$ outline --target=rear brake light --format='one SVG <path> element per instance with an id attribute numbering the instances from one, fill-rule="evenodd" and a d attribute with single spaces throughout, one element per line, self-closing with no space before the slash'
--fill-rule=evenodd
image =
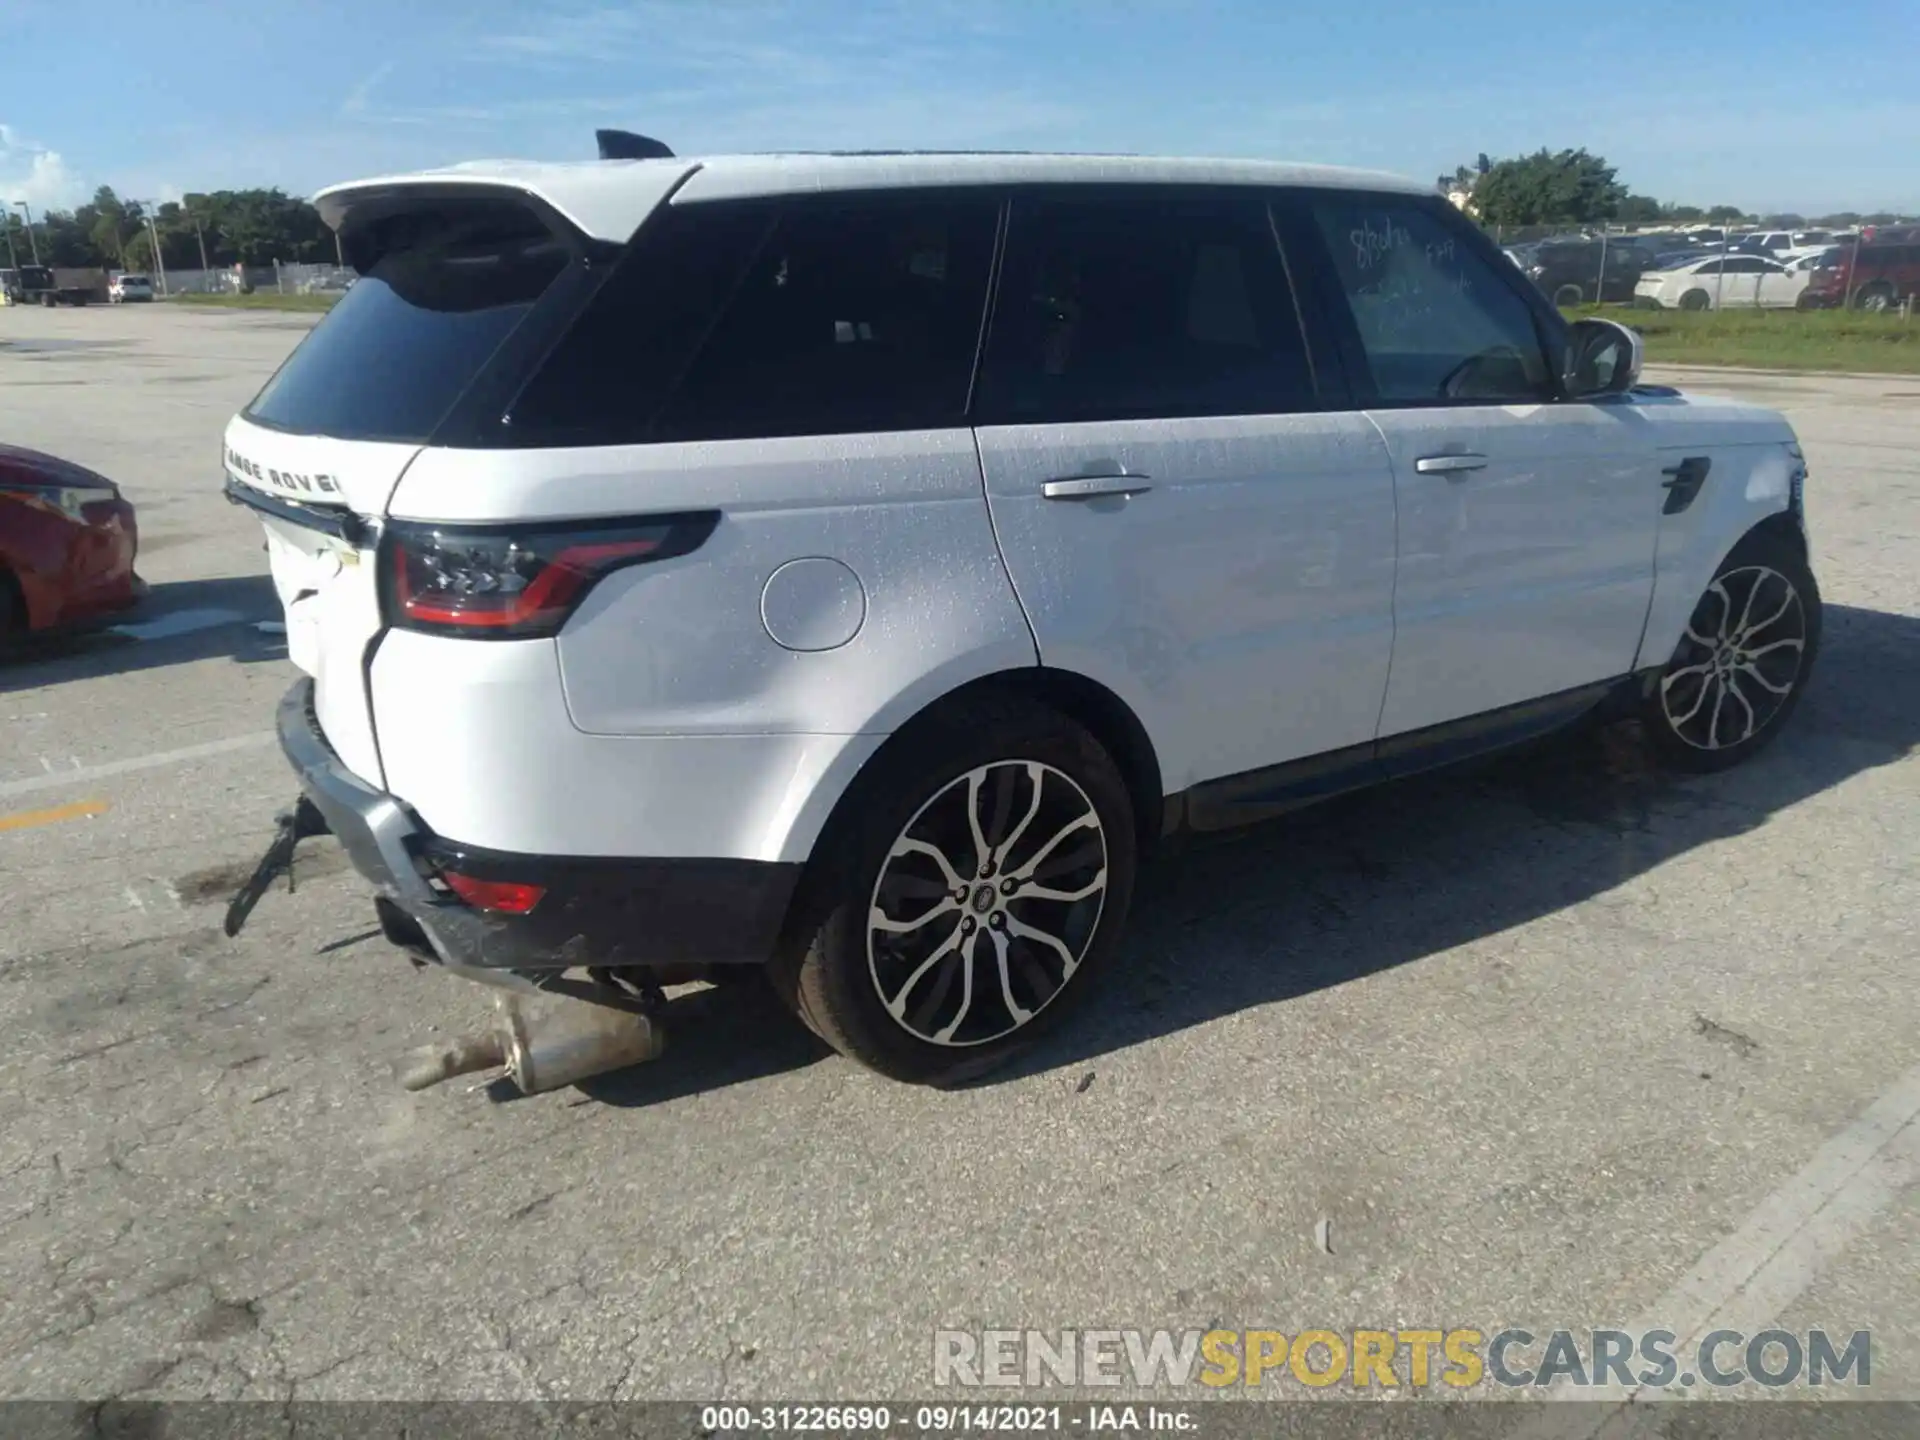
<path id="1" fill-rule="evenodd" d="M 383 536 L 380 569 L 383 609 L 387 623 L 402 628 L 479 638 L 532 638 L 555 634 L 600 579 L 621 568 L 689 553 L 703 544 L 718 522 L 717 512 L 703 512 L 608 524 L 571 524 L 505 528 L 425 525 L 407 522 L 390 523 Z"/>
<path id="2" fill-rule="evenodd" d="M 544 887 L 525 883 L 479 879 L 451 871 L 441 871 L 441 877 L 453 892 L 472 907 L 486 911 L 519 915 L 529 914 L 544 896 Z"/>

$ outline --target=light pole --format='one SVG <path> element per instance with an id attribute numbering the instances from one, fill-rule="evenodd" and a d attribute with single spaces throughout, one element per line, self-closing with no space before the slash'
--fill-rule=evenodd
<path id="1" fill-rule="evenodd" d="M 33 228 L 30 210 L 27 202 L 21 200 L 12 202 L 13 206 L 18 208 L 25 214 L 27 230 L 34 264 L 37 268 L 41 263 L 37 248 L 37 240 Z"/>
<path id="2" fill-rule="evenodd" d="M 167 279 L 154 217 L 157 202 L 141 202 L 144 218 L 149 234 L 153 258 L 160 287 L 160 295 L 164 298 L 168 295 Z"/>
<path id="3" fill-rule="evenodd" d="M 10 211 L 4 215 L 4 221 L 8 250 L 10 269 L 17 271 L 18 267 L 17 251 L 14 242 Z"/>

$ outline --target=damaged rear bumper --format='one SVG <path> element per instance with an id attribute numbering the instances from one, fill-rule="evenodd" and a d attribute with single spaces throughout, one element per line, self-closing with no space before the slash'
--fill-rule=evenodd
<path id="1" fill-rule="evenodd" d="M 587 967 L 669 967 L 763 963 L 772 956 L 801 867 L 793 864 L 726 859 L 543 857 L 476 849 L 437 837 L 399 800 L 356 776 L 335 755 L 315 717 L 312 680 L 302 679 L 284 696 L 278 711 L 278 739 L 309 803 L 341 843 L 355 867 L 377 890 L 376 904 L 386 937 L 420 956 L 459 970 L 493 972 Z M 544 893 L 530 913 L 509 915 L 475 910 L 432 879 L 442 871 L 540 886 Z"/>

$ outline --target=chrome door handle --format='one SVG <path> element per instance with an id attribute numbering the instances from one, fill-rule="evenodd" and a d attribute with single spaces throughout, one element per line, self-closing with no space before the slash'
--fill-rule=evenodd
<path id="1" fill-rule="evenodd" d="M 1041 492 L 1044 498 L 1051 500 L 1079 500 L 1110 496 L 1130 496 L 1146 492 L 1151 489 L 1148 477 L 1141 475 L 1104 475 L 1053 479 L 1044 483 Z"/>
<path id="2" fill-rule="evenodd" d="M 1455 474 L 1484 469 L 1488 463 L 1487 456 L 1479 454 L 1447 454 L 1417 458 L 1415 465 L 1416 472 L 1422 474 Z"/>

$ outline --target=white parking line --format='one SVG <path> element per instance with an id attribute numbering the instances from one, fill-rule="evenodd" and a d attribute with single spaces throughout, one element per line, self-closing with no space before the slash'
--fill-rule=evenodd
<path id="1" fill-rule="evenodd" d="M 1753 1210 L 1739 1229 L 1702 1255 L 1629 1333 L 1666 1329 L 1677 1335 L 1671 1352 L 1685 1362 L 1708 1332 L 1722 1328 L 1752 1335 L 1774 1321 L 1814 1282 L 1823 1263 L 1836 1258 L 1903 1190 L 1920 1180 L 1920 1067 L 1913 1068 L 1870 1105 L 1848 1128 L 1825 1143 L 1804 1167 Z M 1510 1432 L 1508 1440 L 1534 1436 L 1572 1437 L 1625 1436 L 1637 1425 L 1632 1402 L 1704 1395 L 1704 1391 L 1555 1387 L 1541 1398 L 1616 1402 L 1596 1415 L 1583 1410 L 1579 1424 L 1541 1414 Z"/>
<path id="2" fill-rule="evenodd" d="M 0 781 L 0 799 L 82 784 L 91 780 L 207 758 L 271 744 L 277 739 L 274 731 L 262 731 L 174 750 L 117 760 L 8 781 Z"/>
<path id="3" fill-rule="evenodd" d="M 170 638 L 213 628 L 244 622 L 247 618 L 242 612 L 225 609 L 188 609 L 161 616 L 149 621 L 130 623 L 111 627 L 111 633 L 135 639 L 150 640 Z"/>

